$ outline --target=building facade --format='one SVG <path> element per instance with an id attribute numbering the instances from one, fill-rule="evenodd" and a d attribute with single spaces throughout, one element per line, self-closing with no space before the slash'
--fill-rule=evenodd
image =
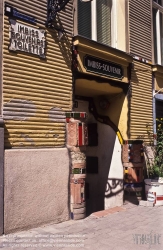
<path id="1" fill-rule="evenodd" d="M 132 161 L 128 151 L 129 141 L 150 143 L 147 130 L 152 134 L 156 132 L 155 117 L 162 117 L 162 87 L 162 17 L 163 9 L 161 0 L 95 0 L 91 1 L 73 0 L 62 0 L 60 6 L 55 0 L 27 1 L 10 0 L 0 2 L 1 19 L 0 26 L 1 33 L 0 40 L 0 75 L 1 79 L 0 98 L 1 107 L 0 114 L 0 165 L 1 169 L 0 182 L 0 230 L 1 234 L 32 227 L 51 222 L 59 222 L 70 219 L 70 211 L 73 215 L 73 208 L 86 209 L 77 204 L 70 206 L 70 200 L 76 187 L 80 189 L 75 200 L 79 203 L 81 194 L 86 193 L 86 208 L 87 214 L 123 204 L 124 197 L 124 171 L 134 171 L 134 175 L 143 165 L 139 147 L 133 147 L 136 160 Z M 86 139 L 81 139 L 76 124 L 65 125 L 73 117 L 78 117 L 78 125 L 86 126 L 85 135 Z M 83 192 L 83 179 L 78 186 L 71 185 L 69 177 L 73 172 L 73 179 L 78 172 L 84 177 L 85 188 Z M 140 178 L 136 175 L 134 182 L 140 182 Z M 69 149 L 69 143 L 76 146 Z M 75 217 L 83 219 L 84 214 Z M 86 174 L 82 171 L 86 167 Z M 77 168 L 71 169 L 76 164 Z"/>
<path id="2" fill-rule="evenodd" d="M 69 196 L 68 192 L 69 174 L 69 158 L 66 146 L 66 121 L 65 112 L 72 109 L 72 87 L 71 54 L 73 24 L 72 9 L 72 1 L 64 1 L 62 6 L 55 6 L 55 1 L 48 1 L 44 0 L 38 1 L 15 1 L 1 1 L 1 55 L 2 60 L 1 69 L 1 119 L 3 123 L 4 135 L 4 145 L 1 139 L 1 147 L 4 148 L 4 167 L 2 158 L 1 176 L 1 180 L 4 184 L 4 190 L 1 190 L 1 232 L 8 233 L 18 230 L 37 226 L 44 223 L 65 221 L 69 219 Z M 59 12 L 53 13 L 53 7 Z M 4 171 L 4 181 L 3 178 L 3 169 Z M 4 191 L 4 200 L 2 194 Z"/>

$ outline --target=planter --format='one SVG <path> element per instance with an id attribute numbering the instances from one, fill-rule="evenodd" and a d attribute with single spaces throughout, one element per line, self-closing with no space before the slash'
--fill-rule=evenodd
<path id="1" fill-rule="evenodd" d="M 145 184 L 145 190 L 146 196 L 148 201 L 153 202 L 156 206 L 159 205 L 163 205 L 163 179 L 161 176 L 160 178 L 154 179 L 146 179 L 144 180 Z"/>

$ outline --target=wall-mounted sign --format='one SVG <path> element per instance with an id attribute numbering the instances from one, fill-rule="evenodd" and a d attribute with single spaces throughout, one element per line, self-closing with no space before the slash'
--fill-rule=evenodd
<path id="1" fill-rule="evenodd" d="M 97 58 L 93 57 L 89 55 L 86 55 L 84 58 L 84 66 L 88 72 L 92 72 L 103 75 L 108 76 L 115 78 L 122 79 L 123 77 L 123 70 L 121 66 L 117 64 L 107 61 Z"/>
<path id="2" fill-rule="evenodd" d="M 10 43 L 9 50 L 16 51 L 20 51 L 37 55 L 43 58 L 45 58 L 45 31 L 28 26 L 15 21 L 15 20 L 10 19 Z"/>
<path id="3" fill-rule="evenodd" d="M 5 15 L 10 16 L 8 17 L 13 17 L 23 20 L 27 22 L 34 23 L 36 23 L 36 19 L 33 17 L 25 14 L 19 11 L 15 8 L 14 8 L 11 6 L 7 4 L 5 4 Z"/>

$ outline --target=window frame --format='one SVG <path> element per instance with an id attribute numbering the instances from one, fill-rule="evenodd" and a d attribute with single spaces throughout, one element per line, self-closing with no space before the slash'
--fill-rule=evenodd
<path id="1" fill-rule="evenodd" d="M 163 0 L 161 0 L 162 2 L 162 6 L 157 2 L 160 0 L 155 0 L 155 1 L 153 0 L 152 4 L 152 8 L 156 10 L 156 21 L 155 19 L 156 25 L 156 44 L 153 42 L 153 50 L 155 54 L 155 46 L 154 48 L 155 44 L 156 46 L 157 55 L 154 54 L 154 58 L 157 58 L 157 62 L 155 62 L 156 64 L 163 65 L 163 52 L 161 55 L 161 37 L 160 32 L 161 34 L 160 23 L 160 14 L 162 14 L 163 16 Z M 153 33 L 153 40 L 154 38 L 154 31 Z M 153 17 L 153 13 L 152 15 L 152 18 L 155 18 Z M 153 25 L 154 23 L 154 19 L 153 19 Z M 162 32 L 163 34 L 163 30 L 162 28 Z"/>
<path id="2" fill-rule="evenodd" d="M 117 16 L 117 0 L 112 0 L 111 17 L 111 47 L 117 48 Z M 97 25 L 93 25 L 93 24 L 97 24 L 97 12 L 96 4 L 98 0 L 92 0 L 91 3 L 91 27 L 92 25 L 91 34 L 91 40 L 97 41 Z M 78 22 L 78 14 L 77 16 L 77 24 Z M 81 35 L 78 33 L 78 29 L 77 31 L 77 35 Z M 78 3 L 78 0 L 77 1 Z"/>

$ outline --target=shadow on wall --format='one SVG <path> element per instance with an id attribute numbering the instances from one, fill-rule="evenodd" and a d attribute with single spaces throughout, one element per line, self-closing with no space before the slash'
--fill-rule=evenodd
<path id="1" fill-rule="evenodd" d="M 138 70 L 134 69 L 134 64 L 132 64 L 131 75 L 130 74 L 130 79 L 132 79 L 132 80 L 128 89 L 127 95 L 128 99 L 128 115 L 127 128 L 127 132 L 128 138 L 131 138 L 131 121 L 132 107 L 131 102 L 133 101 L 132 98 L 134 98 L 133 93 L 133 92 L 136 88 L 137 90 L 139 86 L 139 80 L 137 75 L 137 71 Z"/>
<path id="2" fill-rule="evenodd" d="M 4 126 L 4 135 L 5 139 L 4 146 L 5 149 L 11 149 L 12 147 L 12 146 L 9 140 L 9 135 L 8 128 L 7 130 L 5 123 Z"/>
<path id="3" fill-rule="evenodd" d="M 87 197 L 87 203 L 86 201 L 87 209 L 87 213 L 88 215 L 94 212 L 123 204 L 123 170 L 121 160 L 121 146 L 115 133 L 110 126 L 104 124 L 98 123 L 98 127 L 99 139 L 98 147 L 94 148 L 88 147 L 87 151 L 87 155 L 96 155 L 98 158 L 98 173 L 94 174 L 87 174 L 86 181 L 87 185 L 89 185 L 89 194 Z"/>
<path id="4" fill-rule="evenodd" d="M 105 193 L 106 191 L 105 196 L 105 198 L 109 198 L 113 196 L 114 195 L 118 195 L 123 189 L 123 179 L 120 179 L 108 178 L 108 180 L 106 184 L 106 188 Z M 122 187 L 121 188 L 117 190 L 118 187 Z"/>
<path id="5" fill-rule="evenodd" d="M 61 20 L 58 14 L 57 16 L 54 25 L 54 26 L 56 29 L 49 28 L 48 30 L 51 35 L 52 38 L 56 44 L 58 44 L 60 51 L 65 62 L 68 68 L 71 69 L 72 59 L 72 35 L 70 35 L 68 36 L 69 33 L 66 33 L 66 29 L 65 31 Z M 60 32 L 61 30 L 62 35 L 60 41 L 59 39 L 58 32 Z M 56 56 L 55 54 L 54 56 Z"/>

